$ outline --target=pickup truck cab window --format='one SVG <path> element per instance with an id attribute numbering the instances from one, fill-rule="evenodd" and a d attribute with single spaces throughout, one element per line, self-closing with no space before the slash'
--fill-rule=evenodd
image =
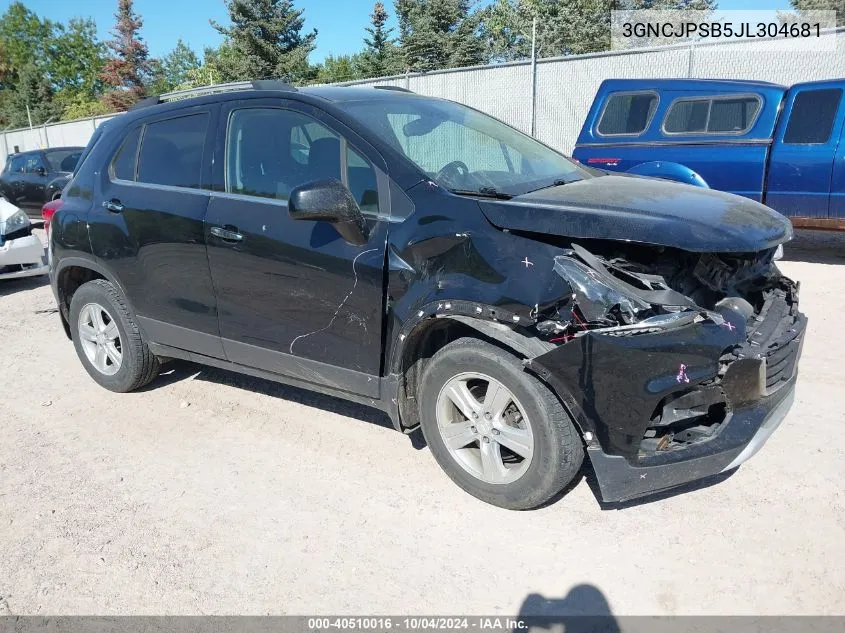
<path id="1" fill-rule="evenodd" d="M 722 98 L 707 97 L 697 98 L 679 98 L 670 105 L 663 122 L 663 134 L 742 134 L 748 131 L 753 125 L 761 108 L 761 98 L 755 95 Z"/>
<path id="2" fill-rule="evenodd" d="M 650 92 L 613 94 L 607 100 L 597 126 L 597 132 L 603 136 L 638 135 L 647 129 L 656 110 L 659 99 L 656 93 Z"/>
<path id="3" fill-rule="evenodd" d="M 842 90 L 838 88 L 831 89 L 805 90 L 796 95 L 783 140 L 787 144 L 823 144 L 827 142 L 831 134 L 842 94 Z"/>

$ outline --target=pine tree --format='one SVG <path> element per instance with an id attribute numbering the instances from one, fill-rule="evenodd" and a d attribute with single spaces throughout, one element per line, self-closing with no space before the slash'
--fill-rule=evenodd
<path id="1" fill-rule="evenodd" d="M 374 6 L 371 16 L 371 26 L 365 30 L 370 36 L 364 38 L 365 49 L 361 59 L 361 71 L 365 77 L 377 77 L 389 75 L 400 71 L 397 61 L 397 53 L 394 41 L 390 36 L 392 29 L 385 27 L 389 16 L 382 2 L 378 1 Z"/>
<path id="2" fill-rule="evenodd" d="M 114 38 L 106 44 L 113 54 L 106 62 L 101 77 L 105 85 L 114 89 L 104 95 L 103 100 L 106 105 L 114 110 L 125 110 L 145 95 L 144 81 L 149 72 L 150 66 L 148 49 L 138 33 L 143 23 L 141 18 L 133 11 L 133 0 L 118 0 L 115 29 L 112 33 Z"/>
<path id="3" fill-rule="evenodd" d="M 400 45 L 404 63 L 412 71 L 427 71 L 451 67 L 476 65 L 485 62 L 484 43 L 479 34 L 483 13 L 470 11 L 472 3 L 468 0 L 396 0 L 396 8 L 400 29 Z"/>
<path id="4" fill-rule="evenodd" d="M 845 0 L 790 0 L 790 3 L 794 10 L 800 13 L 808 11 L 836 11 L 836 16 L 837 26 L 841 26 L 845 24 Z"/>
<path id="5" fill-rule="evenodd" d="M 316 30 L 303 34 L 304 21 L 303 10 L 295 9 L 292 0 L 227 0 L 227 7 L 232 25 L 227 27 L 212 21 L 212 26 L 227 38 L 236 55 L 226 60 L 230 67 L 224 68 L 226 76 L 234 80 L 243 80 L 273 78 L 284 78 L 290 81 L 311 79 L 315 74 L 308 61 L 308 56 L 315 46 Z"/>

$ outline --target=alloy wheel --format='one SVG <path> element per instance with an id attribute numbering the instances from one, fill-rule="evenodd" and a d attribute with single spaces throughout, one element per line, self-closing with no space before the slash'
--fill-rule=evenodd
<path id="1" fill-rule="evenodd" d="M 88 303 L 79 312 L 78 331 L 82 348 L 90 363 L 101 373 L 105 375 L 115 375 L 121 367 L 123 347 L 117 323 L 108 311 L 102 306 L 96 303 Z"/>
<path id="2" fill-rule="evenodd" d="M 522 406 L 511 391 L 494 378 L 481 373 L 467 372 L 452 377 L 440 390 L 436 406 L 436 419 L 441 438 L 450 454 L 461 467 L 478 479 L 491 484 L 507 484 L 515 481 L 524 475 L 531 463 L 534 451 L 534 439 L 531 425 Z"/>

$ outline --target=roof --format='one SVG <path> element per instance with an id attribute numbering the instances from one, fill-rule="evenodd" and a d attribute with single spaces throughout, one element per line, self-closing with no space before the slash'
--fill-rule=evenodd
<path id="1" fill-rule="evenodd" d="M 681 90 L 685 89 L 704 90 L 720 90 L 730 89 L 734 90 L 746 88 L 771 89 L 777 89 L 786 90 L 786 86 L 764 81 L 749 80 L 682 78 L 665 78 L 657 79 L 643 78 L 641 79 L 608 79 L 603 82 L 603 86 L 611 86 L 615 88 L 640 89 L 646 87 L 661 90 Z"/>
<path id="2" fill-rule="evenodd" d="M 12 152 L 8 154 L 8 157 L 14 157 L 33 153 L 44 152 L 75 150 L 82 150 L 86 149 L 82 146 L 62 146 L 58 147 L 39 148 L 30 150 L 25 150 L 18 152 Z"/>

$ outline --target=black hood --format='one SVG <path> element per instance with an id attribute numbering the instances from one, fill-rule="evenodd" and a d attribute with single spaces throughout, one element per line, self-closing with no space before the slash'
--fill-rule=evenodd
<path id="1" fill-rule="evenodd" d="M 765 206 L 746 198 L 712 190 L 662 180 L 607 174 L 518 196 L 506 201 L 480 201 L 483 212 L 490 222 L 500 228 L 550 234 L 583 239 L 604 239 L 644 243 L 677 248 L 695 252 L 756 252 L 776 246 L 791 239 L 792 229 L 788 219 Z"/>

